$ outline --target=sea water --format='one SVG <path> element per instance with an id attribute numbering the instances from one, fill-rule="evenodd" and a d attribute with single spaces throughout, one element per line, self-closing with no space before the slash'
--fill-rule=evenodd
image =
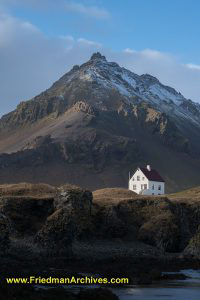
<path id="1" fill-rule="evenodd" d="M 190 277 L 189 279 L 183 280 L 165 281 L 158 284 L 146 286 L 133 286 L 129 288 L 121 289 L 113 289 L 113 292 L 118 295 L 120 300 L 154 300 L 158 299 L 173 300 L 200 300 L 200 270 L 183 270 L 179 272 Z"/>

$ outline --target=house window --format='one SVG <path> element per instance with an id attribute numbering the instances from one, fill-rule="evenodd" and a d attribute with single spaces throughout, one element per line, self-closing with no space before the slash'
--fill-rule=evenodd
<path id="1" fill-rule="evenodd" d="M 161 190 L 161 185 L 159 185 L 158 188 L 158 190 Z"/>
<path id="2" fill-rule="evenodd" d="M 152 186 L 152 190 L 154 190 L 154 183 Z"/>
<path id="3" fill-rule="evenodd" d="M 140 176 L 137 176 L 137 181 L 140 181 Z"/>
<path id="4" fill-rule="evenodd" d="M 143 176 L 142 178 L 143 182 L 145 179 Z"/>
<path id="5" fill-rule="evenodd" d="M 144 185 L 142 183 L 141 185 L 141 190 L 145 189 L 144 188 Z"/>
<path id="6" fill-rule="evenodd" d="M 144 184 L 144 189 L 147 189 L 147 184 Z"/>
<path id="7" fill-rule="evenodd" d="M 136 190 L 136 185 L 133 185 L 133 190 Z"/>

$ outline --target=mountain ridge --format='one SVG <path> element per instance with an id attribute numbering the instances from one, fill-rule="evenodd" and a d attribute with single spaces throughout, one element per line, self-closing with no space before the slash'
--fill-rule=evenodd
<path id="1" fill-rule="evenodd" d="M 53 95 L 58 91 L 56 90 L 60 85 L 63 91 L 63 84 L 69 84 L 77 76 L 77 72 L 79 73 L 80 79 L 95 83 L 95 80 L 100 80 L 97 82 L 103 85 L 109 84 L 105 81 L 110 75 L 106 68 L 110 67 L 113 73 L 114 81 L 110 77 L 111 88 L 115 87 L 116 90 L 125 97 L 130 96 L 138 97 L 140 100 L 147 101 L 152 104 L 160 104 L 160 102 L 156 103 L 160 93 L 161 100 L 170 104 L 174 101 L 174 104 L 179 104 L 181 108 L 188 108 L 184 111 L 179 111 L 184 115 L 189 117 L 189 113 L 193 108 L 193 114 L 195 111 L 198 116 L 198 122 L 200 126 L 200 104 L 196 103 L 189 99 L 184 98 L 181 93 L 170 87 L 162 84 L 157 78 L 149 74 L 138 75 L 124 68 L 119 67 L 118 63 L 107 62 L 106 58 L 97 52 L 92 55 L 89 61 L 79 66 L 75 65 L 69 72 L 65 74 L 49 88 L 44 92 L 41 93 L 37 96 L 28 101 L 23 101 L 17 106 L 17 110 L 21 111 L 25 108 L 27 109 L 30 103 L 34 100 L 37 104 L 37 100 L 45 102 L 45 96 L 48 100 L 49 94 L 51 92 L 51 103 L 46 103 L 46 113 L 48 114 L 56 110 L 59 112 L 65 107 L 62 107 L 66 105 L 64 95 Z M 16 111 L 15 109 L 14 111 L 2 117 L 0 124 L 2 120 L 8 117 Z M 164 91 L 160 91 L 161 88 L 166 88 L 165 95 L 163 95 Z M 123 88 L 123 83 L 127 85 L 127 91 Z M 132 88 L 132 94 L 129 96 L 129 89 Z M 151 87 L 148 95 L 146 88 Z M 137 87 L 136 81 L 140 81 L 140 82 Z M 131 99 L 134 103 L 135 99 Z M 45 117 L 41 113 L 41 117 Z M 97 102 L 92 104 L 97 105 Z M 118 84 L 120 81 L 121 85 Z M 136 92 L 139 90 L 140 93 Z M 102 73 L 107 71 L 107 73 Z"/>
<path id="2" fill-rule="evenodd" d="M 99 53 L 94 53 L 89 61 L 79 66 L 75 66 L 45 91 L 28 101 L 20 103 L 14 111 L 0 118 L 0 182 L 12 182 L 11 170 L 14 166 L 19 181 L 27 178 L 31 181 L 41 181 L 54 184 L 55 171 L 57 177 L 56 182 L 59 184 L 66 180 L 72 183 L 83 185 L 93 189 L 113 185 L 125 186 L 127 183 L 125 179 L 129 169 L 134 168 L 139 164 L 153 163 L 166 177 L 170 191 L 175 191 L 181 188 L 186 188 L 199 183 L 200 177 L 198 171 L 200 160 L 200 104 L 185 98 L 173 88 L 164 85 L 156 78 L 148 74 L 138 75 L 120 66 L 114 62 L 108 62 L 105 57 Z M 80 172 L 87 174 L 85 179 L 76 179 L 76 174 Z M 183 178 L 184 173 L 188 172 L 188 179 Z M 179 169 L 175 171 L 175 164 L 176 160 Z M 44 173 L 49 170 L 44 181 Z M 74 173 L 71 171 L 74 166 Z M 178 173 L 181 178 L 177 178 Z"/>

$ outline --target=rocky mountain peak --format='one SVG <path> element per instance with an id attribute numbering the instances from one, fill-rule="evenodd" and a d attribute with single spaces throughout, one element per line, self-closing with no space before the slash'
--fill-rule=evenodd
<path id="1" fill-rule="evenodd" d="M 72 67 L 72 71 L 78 71 L 80 69 L 79 65 L 75 65 Z"/>
<path id="2" fill-rule="evenodd" d="M 91 60 L 105 60 L 106 62 L 106 57 L 101 54 L 100 52 L 95 52 L 97 53 L 93 53 L 90 59 Z"/>
<path id="3" fill-rule="evenodd" d="M 179 93 L 171 87 L 163 85 L 157 78 L 149 74 L 144 74 L 140 76 L 120 66 L 116 63 L 107 61 L 105 56 L 98 52 L 92 54 L 90 60 L 79 66 L 75 65 L 69 72 L 64 75 L 47 90 L 29 101 L 21 103 L 14 112 L 7 115 L 0 120 L 0 129 L 8 128 L 10 123 L 12 128 L 19 125 L 25 124 L 28 122 L 33 123 L 51 114 L 59 115 L 72 107 L 83 99 L 91 106 L 95 107 L 101 110 L 112 110 L 115 108 L 117 111 L 122 104 L 128 107 L 136 103 L 145 102 L 161 112 L 170 113 L 171 117 L 190 121 L 196 126 L 200 127 L 200 105 L 191 101 L 190 103 Z"/>

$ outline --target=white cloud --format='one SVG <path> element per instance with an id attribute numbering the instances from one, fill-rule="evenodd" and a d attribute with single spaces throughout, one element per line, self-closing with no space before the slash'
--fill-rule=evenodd
<path id="1" fill-rule="evenodd" d="M 64 2 L 64 0 L 54 1 L 56 0 L 0 0 L 0 5 L 2 5 L 2 7 L 8 7 L 18 6 L 29 7 L 38 9 L 39 8 L 46 8 L 46 10 L 49 5 L 51 8 L 55 8 L 55 6 L 57 6 L 57 8 L 60 3 L 63 4 Z"/>
<path id="2" fill-rule="evenodd" d="M 160 52 L 160 51 L 149 49 L 145 49 L 141 51 L 141 54 L 144 54 L 145 56 L 150 58 L 151 59 L 156 59 L 154 60 L 161 59 L 167 58 L 167 54 L 163 53 Z"/>
<path id="3" fill-rule="evenodd" d="M 97 48 L 101 48 L 102 46 L 103 45 L 97 42 L 91 41 L 84 38 L 80 38 L 76 41 L 79 43 L 87 47 L 93 46 Z"/>
<path id="4" fill-rule="evenodd" d="M 126 50 L 125 48 L 123 52 L 125 53 L 132 54 L 136 52 L 135 50 L 128 48 L 126 48 Z"/>
<path id="5" fill-rule="evenodd" d="M 15 107 L 20 101 L 29 99 L 36 95 L 47 88 L 56 80 L 65 73 L 75 64 L 83 62 L 87 60 L 91 53 L 100 49 L 101 45 L 98 43 L 81 38 L 76 40 L 71 36 L 63 36 L 56 38 L 48 38 L 32 24 L 28 22 L 22 21 L 9 15 L 0 15 L 0 100 L 1 106 L 0 115 L 1 115 L 15 108 Z"/>
<path id="6" fill-rule="evenodd" d="M 169 54 L 150 49 L 146 49 L 139 51 L 128 48 L 120 52 L 115 52 L 102 46 L 101 44 L 95 41 L 91 41 L 83 38 L 76 39 L 72 36 L 63 36 L 56 38 L 48 38 L 36 27 L 32 24 L 4 14 L 0 16 L 0 100 L 1 106 L 0 115 L 9 111 L 14 108 L 20 101 L 29 99 L 36 95 L 47 88 L 74 65 L 87 61 L 93 52 L 99 51 L 106 56 L 109 61 L 114 61 L 138 74 L 149 73 L 156 77 L 163 83 L 174 87 L 186 97 L 200 102 L 200 74 L 198 65 L 191 64 L 185 65 L 177 58 Z"/>
<path id="7" fill-rule="evenodd" d="M 99 19 L 107 19 L 110 17 L 110 13 L 106 10 L 104 8 L 100 8 L 96 6 L 88 6 L 81 3 L 74 2 L 70 1 L 67 1 L 65 5 L 66 12 L 67 11 L 77 13 L 88 16 L 93 17 Z"/>
<path id="8" fill-rule="evenodd" d="M 185 65 L 190 69 L 196 70 L 200 71 L 200 65 L 190 63 Z"/>
<path id="9" fill-rule="evenodd" d="M 21 21 L 6 14 L 2 13 L 2 15 L 0 12 L 0 44 L 1 48 L 4 44 L 6 45 L 9 43 L 13 43 L 13 38 L 15 41 L 19 39 L 19 34 L 22 38 L 22 34 L 24 38 L 27 34 L 29 36 L 30 33 L 35 34 L 33 33 L 38 33 L 40 32 L 38 28 L 32 24 L 26 21 Z"/>

